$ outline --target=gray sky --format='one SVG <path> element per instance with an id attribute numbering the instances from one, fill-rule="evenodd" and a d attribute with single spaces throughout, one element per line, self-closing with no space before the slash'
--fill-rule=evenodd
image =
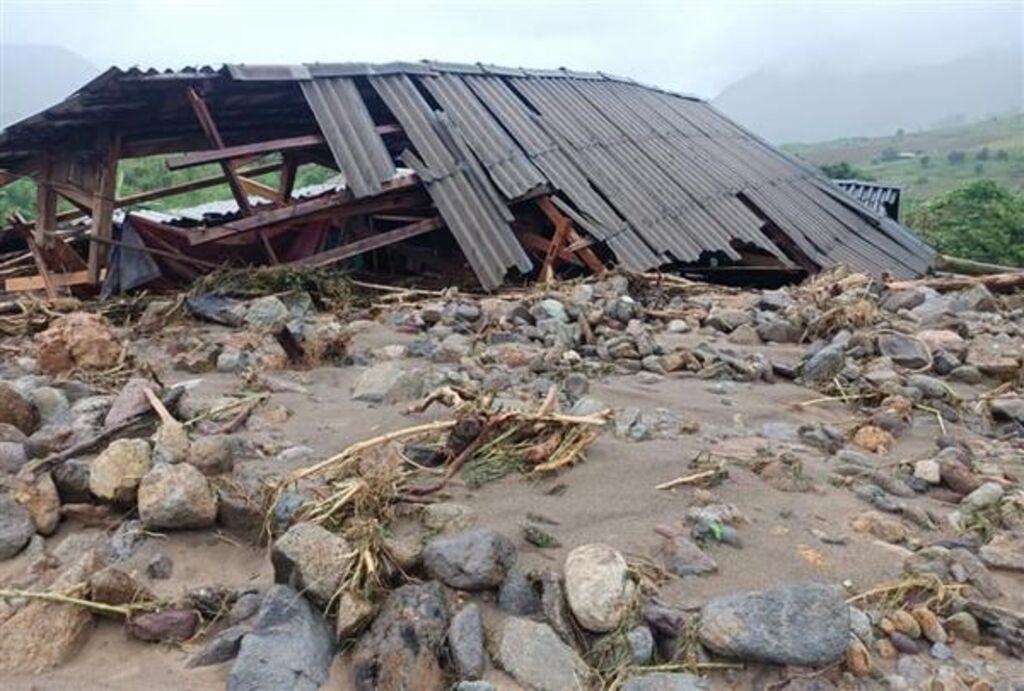
<path id="1" fill-rule="evenodd" d="M 101 69 L 114 64 L 166 67 L 227 62 L 375 61 L 432 59 L 540 67 L 562 66 L 610 72 L 711 98 L 730 83 L 760 68 L 861 70 L 881 65 L 937 64 L 983 48 L 1020 48 L 1024 31 L 1024 3 L 977 0 L 949 2 L 796 2 L 679 1 L 675 2 L 544 2 L 532 0 L 455 2 L 328 2 L 317 0 L 178 0 L 0 0 L 0 43 L 54 43 L 72 49 Z"/>

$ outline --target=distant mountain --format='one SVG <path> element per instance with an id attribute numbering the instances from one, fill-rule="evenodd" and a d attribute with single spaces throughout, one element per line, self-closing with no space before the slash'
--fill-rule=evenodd
<path id="1" fill-rule="evenodd" d="M 777 143 L 819 141 L 843 137 L 891 135 L 900 129 L 913 130 L 971 122 L 994 115 L 1014 113 L 1024 109 L 1024 59 L 1018 50 L 973 55 L 941 65 L 866 72 L 859 74 L 833 74 L 817 71 L 790 75 L 767 71 L 755 73 L 726 88 L 712 103 L 724 113 L 761 135 Z"/>
<path id="2" fill-rule="evenodd" d="M 0 48 L 0 127 L 4 127 L 23 118 L 36 113 L 58 102 L 96 76 L 100 72 L 97 68 L 75 52 L 59 46 L 50 45 L 4 44 Z"/>

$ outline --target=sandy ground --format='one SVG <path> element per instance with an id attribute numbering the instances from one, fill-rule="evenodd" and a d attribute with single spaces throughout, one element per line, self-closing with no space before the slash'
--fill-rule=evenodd
<path id="1" fill-rule="evenodd" d="M 817 489 L 806 493 L 786 493 L 773 489 L 752 472 L 730 463 L 728 480 L 713 490 L 718 497 L 739 507 L 751 522 L 740 528 L 743 550 L 721 545 L 709 548 L 719 567 L 717 575 L 673 580 L 662 591 L 663 599 L 694 609 L 716 594 L 765 588 L 788 582 L 812 580 L 851 584 L 859 589 L 898 576 L 905 550 L 850 531 L 850 517 L 869 508 L 850 491 L 828 485 L 829 463 L 822 452 L 797 443 L 767 442 L 762 434 L 765 423 L 828 423 L 841 426 L 853 420 L 851 410 L 836 402 L 799 408 L 795 405 L 821 394 L 790 383 L 727 383 L 725 395 L 717 382 L 672 375 L 655 384 L 641 384 L 635 376 L 613 376 L 592 382 L 591 394 L 613 407 L 670 408 L 679 418 L 698 421 L 699 433 L 635 443 L 616 438 L 610 429 L 603 432 L 584 462 L 551 479 L 537 482 L 511 476 L 473 491 L 456 484 L 449 489 L 450 500 L 471 506 L 478 526 L 495 528 L 515 538 L 526 569 L 560 566 L 568 549 L 587 542 L 605 542 L 627 554 L 652 555 L 660 541 L 653 529 L 658 524 L 680 524 L 692 498 L 692 489 L 658 491 L 654 485 L 693 472 L 687 465 L 701 449 L 745 461 L 767 443 L 796 452 Z M 115 621 L 101 621 L 83 649 L 63 667 L 40 675 L 0 680 L 0 689 L 81 689 L 166 690 L 223 688 L 230 664 L 187 670 L 183 665 L 196 646 L 153 645 L 130 640 Z M 284 405 L 293 413 L 284 423 L 241 434 L 286 445 L 305 444 L 323 458 L 369 436 L 444 415 L 443 410 L 410 417 L 401 413 L 402 406 L 371 407 L 351 400 L 350 390 L 362 367 L 328 368 L 274 375 L 303 384 L 309 393 L 273 393 L 268 405 Z M 174 596 L 189 587 L 214 583 L 235 586 L 267 585 L 273 580 L 266 548 L 246 545 L 227 535 L 207 532 L 151 536 L 126 566 L 142 574 L 148 559 L 161 552 L 171 557 L 175 566 L 170 580 L 145 582 L 159 595 Z M 939 430 L 934 420 L 918 416 L 913 428 L 879 464 L 931 456 Z M 529 511 L 553 521 L 547 528 L 564 547 L 540 550 L 523 541 L 520 530 Z M 1005 593 L 1001 605 L 1024 610 L 1024 577 L 994 571 Z M 238 384 L 234 375 L 207 374 L 193 393 L 212 399 Z M 256 476 L 290 471 L 269 457 L 237 461 L 235 471 Z M 357 345 L 367 347 L 410 340 L 408 336 L 379 327 L 360 335 Z M 347 689 L 345 662 L 338 658 L 329 688 Z M 752 688 L 759 682 L 745 676 L 731 682 L 717 677 L 715 688 Z M 1024 665 L 1000 658 L 998 664 L 1007 678 L 1024 677 Z M 27 555 L 0 565 L 0 580 L 27 566 Z M 811 533 L 812 528 L 849 539 L 846 545 L 826 545 Z M 758 346 L 773 357 L 797 359 L 797 348 Z M 914 500 L 945 515 L 952 507 L 929 497 Z M 197 378 L 184 372 L 164 372 L 168 382 Z M 976 660 L 968 645 L 956 645 L 958 657 Z M 58 541 L 79 527 L 64 523 L 54 540 Z M 566 491 L 556 496 L 547 491 L 564 482 Z"/>

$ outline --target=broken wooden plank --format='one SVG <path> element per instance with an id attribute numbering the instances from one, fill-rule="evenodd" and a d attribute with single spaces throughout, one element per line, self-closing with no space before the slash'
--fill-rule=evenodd
<path id="1" fill-rule="evenodd" d="M 8 278 L 5 282 L 5 291 L 10 292 L 20 292 L 36 290 L 46 290 L 49 296 L 50 288 L 54 289 L 53 294 L 55 300 L 56 294 L 55 288 L 87 284 L 90 283 L 88 270 L 53 274 L 49 273 L 31 276 Z M 101 271 L 101 280 L 105 273 Z"/>
<path id="2" fill-rule="evenodd" d="M 219 163 L 233 159 L 243 158 L 277 152 L 289 151 L 323 145 L 324 141 L 323 137 L 317 134 L 313 134 L 266 141 L 234 146 L 227 146 L 209 151 L 199 151 L 187 153 L 166 159 L 166 167 L 171 170 L 177 170 L 212 163 Z"/>
<path id="3" fill-rule="evenodd" d="M 323 267 L 364 253 L 376 249 L 400 242 L 441 228 L 444 224 L 440 217 L 429 218 L 389 231 L 372 236 L 304 258 L 291 262 L 290 265 L 313 267 Z"/>
<path id="4" fill-rule="evenodd" d="M 186 91 L 187 97 L 200 124 L 210 141 L 217 150 L 223 150 L 225 145 L 206 102 L 195 87 L 188 87 Z M 233 163 L 229 160 L 221 160 L 220 164 L 236 202 L 242 214 L 246 216 L 251 215 L 251 209 L 246 192 L 242 183 L 239 179 Z"/>
<path id="5" fill-rule="evenodd" d="M 1024 270 L 1006 273 L 981 276 L 946 276 L 904 281 L 898 281 L 887 283 L 886 288 L 892 292 L 922 287 L 930 288 L 940 292 L 947 292 L 967 289 L 981 284 L 993 292 L 1008 291 L 1024 288 Z"/>

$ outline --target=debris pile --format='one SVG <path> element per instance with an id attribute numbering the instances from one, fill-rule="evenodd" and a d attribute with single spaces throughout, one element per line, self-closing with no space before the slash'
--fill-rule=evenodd
<path id="1" fill-rule="evenodd" d="M 90 630 L 122 625 L 124 652 L 172 669 L 196 688 L 517 689 L 698 689 L 752 684 L 788 689 L 810 679 L 824 687 L 1009 689 L 1024 669 L 1024 318 L 1020 294 L 991 292 L 980 282 L 953 291 L 931 281 L 896 286 L 840 268 L 794 287 L 743 291 L 663 275 L 621 274 L 483 296 L 458 291 L 396 290 L 268 275 L 204 283 L 179 299 L 155 299 L 121 316 L 102 317 L 85 304 L 6 337 L 0 403 L 0 670 L 15 679 L 59 679 L 63 669 L 96 659 Z M 188 662 L 173 657 L 157 641 L 181 647 Z"/>

